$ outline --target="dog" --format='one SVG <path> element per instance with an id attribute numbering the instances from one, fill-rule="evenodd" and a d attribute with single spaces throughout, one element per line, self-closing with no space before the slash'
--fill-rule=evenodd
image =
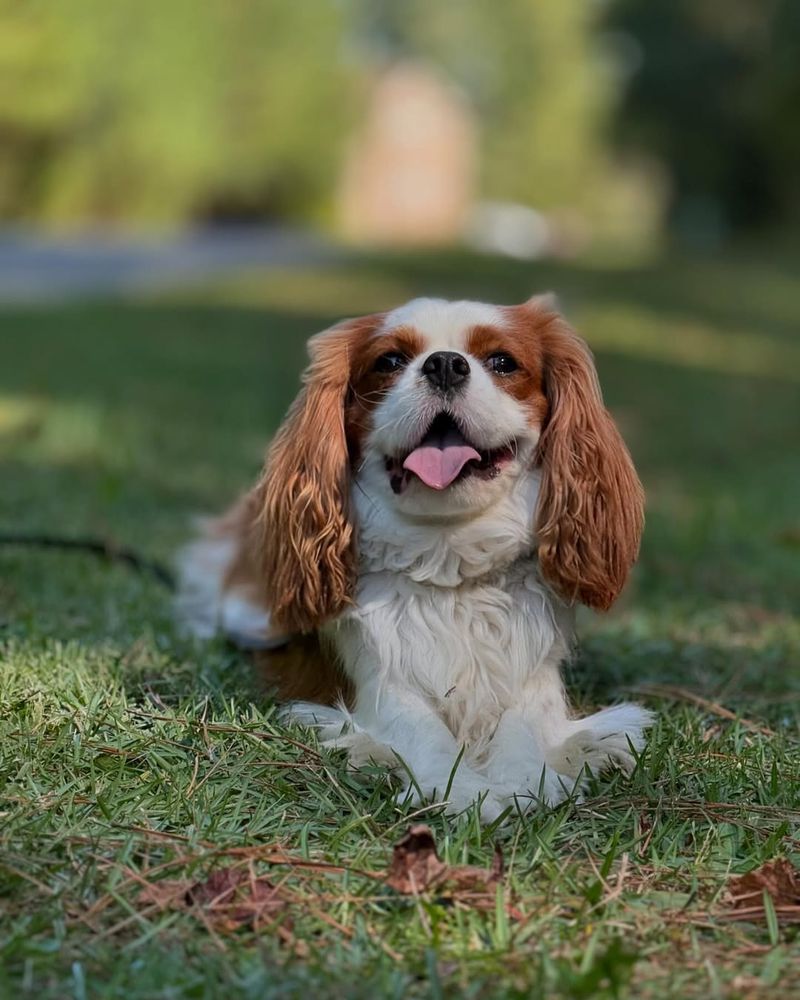
<path id="1" fill-rule="evenodd" d="M 643 522 L 644 493 L 624 442 L 603 403 L 591 352 L 560 314 L 552 297 L 539 295 L 516 307 L 421 297 L 391 311 L 344 321 L 311 338 L 303 385 L 270 447 L 261 479 L 226 515 L 205 524 L 201 536 L 181 553 L 178 613 L 183 626 L 201 638 L 219 632 L 256 651 L 290 719 L 316 728 L 325 744 L 347 748 L 353 765 L 383 761 L 401 777 L 400 801 L 444 801 L 450 813 L 478 804 L 482 821 L 491 823 L 508 809 L 554 805 L 583 788 L 588 771 L 633 768 L 652 715 L 636 704 L 619 704 L 580 719 L 569 709 L 560 666 L 570 655 L 576 604 L 605 611 L 615 601 L 638 554 Z"/>

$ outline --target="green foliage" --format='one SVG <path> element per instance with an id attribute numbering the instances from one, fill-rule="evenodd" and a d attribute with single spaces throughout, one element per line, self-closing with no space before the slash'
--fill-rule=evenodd
<path id="1" fill-rule="evenodd" d="M 571 207 L 592 212 L 604 180 L 605 160 L 603 141 L 616 83 L 601 58 L 595 39 L 597 15 L 584 0 L 561 0 L 557 3 L 539 3 L 532 0 L 506 0 L 500 8 L 493 0 L 443 0 L 435 4 L 414 0 L 399 4 L 366 0 L 358 14 L 368 38 L 381 42 L 390 54 L 425 58 L 439 66 L 463 88 L 477 110 L 482 131 L 482 189 L 486 197 L 511 200 L 548 210 Z"/>
<path id="2" fill-rule="evenodd" d="M 212 213 L 310 211 L 330 186 L 345 123 L 348 83 L 337 58 L 342 27 L 339 7 L 328 0 L 305 0 L 300 4 L 260 0 L 159 3 L 154 0 L 83 0 L 78 6 L 68 0 L 0 0 L 0 131 L 4 153 L 0 166 L 0 216 L 72 222 L 88 218 L 166 223 Z"/>
<path id="3" fill-rule="evenodd" d="M 335 190 L 341 153 L 369 94 L 371 73 L 393 57 L 425 59 L 463 89 L 476 111 L 480 132 L 480 191 L 486 197 L 520 202 L 570 218 L 570 211 L 603 230 L 646 231 L 659 218 L 660 198 L 653 176 L 665 176 L 673 193 L 672 220 L 689 231 L 756 225 L 797 212 L 800 201 L 800 142 L 794 120 L 800 93 L 800 7 L 792 0 L 613 0 L 607 6 L 579 0 L 401 0 L 207 0 L 137 0 L 0 0 L 0 220 L 89 221 L 172 223 L 205 218 L 324 217 Z M 642 162 L 660 164 L 661 173 L 643 170 Z"/>
<path id="4" fill-rule="evenodd" d="M 800 149 L 796 119 L 800 72 L 797 56 L 800 39 L 800 7 L 792 0 L 616 0 L 611 9 L 610 25 L 628 32 L 641 48 L 641 63 L 631 79 L 617 124 L 620 137 L 627 144 L 661 159 L 669 170 L 673 188 L 673 219 L 686 230 L 756 225 L 783 219 L 800 204 Z"/>
<path id="5" fill-rule="evenodd" d="M 595 15 L 586 0 L 566 0 L 556 3 L 531 3 L 526 0 L 515 0 L 504 7 L 507 19 L 501 39 L 496 86 L 488 96 L 485 109 L 487 126 L 486 175 L 487 192 L 493 196 L 509 198 L 544 209 L 575 209 L 592 212 L 602 182 L 605 160 L 603 139 L 613 96 L 613 80 L 604 70 L 593 39 Z"/>

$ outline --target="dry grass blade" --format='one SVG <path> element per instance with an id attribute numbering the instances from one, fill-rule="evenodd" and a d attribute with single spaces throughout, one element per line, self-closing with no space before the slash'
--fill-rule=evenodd
<path id="1" fill-rule="evenodd" d="M 730 721 L 737 721 L 745 728 L 753 732 L 772 737 L 776 735 L 773 730 L 738 715 L 733 711 L 718 703 L 689 690 L 678 686 L 657 684 L 646 684 L 636 686 L 633 690 L 637 693 L 687 702 L 712 714 Z"/>

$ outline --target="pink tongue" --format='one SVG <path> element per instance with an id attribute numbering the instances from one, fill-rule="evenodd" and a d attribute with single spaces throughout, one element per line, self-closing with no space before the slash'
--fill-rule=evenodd
<path id="1" fill-rule="evenodd" d="M 446 489 L 456 478 L 467 463 L 472 460 L 480 461 L 480 454 L 472 447 L 466 444 L 450 444 L 443 442 L 442 448 L 432 444 L 422 444 L 409 454 L 403 463 L 403 467 L 418 476 L 428 487 L 438 490 Z"/>

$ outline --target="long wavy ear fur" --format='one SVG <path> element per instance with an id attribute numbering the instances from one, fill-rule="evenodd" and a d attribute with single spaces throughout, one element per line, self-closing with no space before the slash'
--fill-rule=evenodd
<path id="1" fill-rule="evenodd" d="M 567 601 L 577 600 L 591 608 L 609 609 L 618 595 L 637 556 L 643 525 L 644 493 L 628 451 L 611 416 L 604 406 L 592 357 L 587 346 L 555 312 L 538 317 L 544 353 L 544 387 L 550 410 L 537 450 L 542 472 L 536 527 L 540 568 L 548 581 Z"/>
<path id="2" fill-rule="evenodd" d="M 259 498 L 264 578 L 267 602 L 277 623 L 294 632 L 308 633 L 341 611 L 352 599 L 356 575 L 355 539 L 350 512 L 350 472 L 344 415 L 344 409 L 350 377 L 350 364 L 357 337 L 364 332 L 365 320 L 347 321 L 311 339 L 309 346 L 311 361 L 303 376 L 304 385 L 274 439 L 267 456 L 264 474 L 255 491 Z"/>

